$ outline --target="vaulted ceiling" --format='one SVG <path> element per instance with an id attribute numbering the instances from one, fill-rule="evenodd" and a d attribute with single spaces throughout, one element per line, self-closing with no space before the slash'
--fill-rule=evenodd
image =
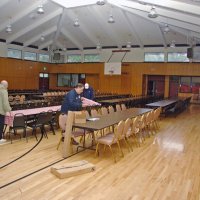
<path id="1" fill-rule="evenodd" d="M 97 0 L 0 0 L 0 39 L 8 44 L 13 43 L 18 43 L 24 46 L 31 46 L 40 49 L 46 48 L 59 49 L 79 49 L 96 48 L 97 44 L 103 47 L 116 47 L 120 48 L 129 44 L 141 48 L 145 46 L 168 46 L 173 40 L 178 45 L 188 44 L 193 45 L 200 43 L 200 0 L 107 0 L 105 5 L 97 5 Z M 153 5 L 159 17 L 149 19 L 148 15 Z M 44 14 L 38 14 L 37 11 L 39 5 L 43 5 Z M 108 23 L 108 19 L 111 14 L 116 23 Z M 7 25 L 11 25 L 12 32 L 7 34 L 6 29 Z M 78 19 L 80 26 L 74 27 L 74 21 Z"/>

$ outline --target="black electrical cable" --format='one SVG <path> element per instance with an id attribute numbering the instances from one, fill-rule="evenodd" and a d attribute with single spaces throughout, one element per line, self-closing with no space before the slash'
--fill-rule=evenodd
<path id="1" fill-rule="evenodd" d="M 0 169 L 2 169 L 7 166 L 13 163 L 14 162 L 15 162 L 29 153 L 36 147 L 37 147 L 42 140 L 44 135 L 44 132 L 43 134 L 42 132 L 41 137 L 37 143 L 35 144 L 37 145 L 35 145 L 29 150 L 25 153 L 17 158 L 2 166 L 0 166 Z"/>
<path id="2" fill-rule="evenodd" d="M 4 185 L 0 186 L 0 189 L 4 188 L 16 182 L 32 175 L 49 167 L 60 162 L 73 156 L 86 150 L 86 149 L 81 150 L 83 151 L 76 152 L 76 153 L 69 156 L 65 158 L 59 159 L 61 160 L 55 161 L 55 162 L 48 165 L 44 167 L 30 173 L 15 180 L 8 183 Z"/>

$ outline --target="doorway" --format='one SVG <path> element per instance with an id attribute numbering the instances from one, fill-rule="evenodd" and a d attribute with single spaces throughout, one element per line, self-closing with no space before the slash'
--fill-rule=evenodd
<path id="1" fill-rule="evenodd" d="M 148 84 L 147 95 L 154 96 L 155 94 L 155 88 L 156 82 L 151 80 L 147 82 L 149 83 Z"/>
<path id="2" fill-rule="evenodd" d="M 179 76 L 170 76 L 169 89 L 169 96 L 170 98 L 174 98 L 178 97 L 179 85 Z"/>
<path id="3" fill-rule="evenodd" d="M 165 76 L 153 75 L 148 75 L 147 90 L 147 95 L 156 96 L 164 96 L 165 86 Z"/>
<path id="4" fill-rule="evenodd" d="M 44 91 L 42 92 L 49 90 L 49 74 L 47 73 L 39 73 L 39 90 Z"/>

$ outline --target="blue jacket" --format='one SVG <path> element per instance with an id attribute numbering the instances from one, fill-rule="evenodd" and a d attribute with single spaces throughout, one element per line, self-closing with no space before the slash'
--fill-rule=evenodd
<path id="1" fill-rule="evenodd" d="M 85 97 L 85 98 L 93 100 L 94 98 L 94 92 L 92 87 L 87 88 L 89 89 L 84 89 L 83 93 L 83 97 Z"/>
<path id="2" fill-rule="evenodd" d="M 81 95 L 80 95 L 76 93 L 75 89 L 72 90 L 65 95 L 64 101 L 61 107 L 61 112 L 64 113 L 68 113 L 68 111 L 80 111 L 82 107 Z"/>

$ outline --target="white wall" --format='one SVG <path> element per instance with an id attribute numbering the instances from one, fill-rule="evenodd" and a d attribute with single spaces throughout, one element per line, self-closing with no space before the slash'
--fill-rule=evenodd
<path id="1" fill-rule="evenodd" d="M 20 46 L 18 45 L 10 44 L 6 45 L 6 43 L 0 43 L 0 57 L 7 57 L 7 52 L 8 48 L 21 50 L 23 55 L 24 50 L 25 51 L 37 53 L 48 53 L 45 51 L 36 49 L 27 47 Z"/>
<path id="2" fill-rule="evenodd" d="M 72 51 L 68 51 L 64 54 L 82 54 L 83 59 L 84 58 L 84 54 L 92 54 L 99 53 L 100 55 L 100 61 L 102 62 L 106 62 L 110 59 L 109 63 L 110 62 L 121 62 L 122 58 L 123 58 L 123 63 L 124 62 L 144 62 L 144 53 L 147 52 L 164 52 L 167 59 L 167 53 L 170 52 L 182 52 L 186 53 L 187 51 L 187 47 L 165 48 L 160 47 L 156 47 L 152 48 L 132 48 L 130 52 L 127 52 L 124 58 L 123 57 L 124 55 L 126 53 L 118 52 L 112 54 L 112 51 L 117 49 L 103 49 L 100 51 L 96 50 Z M 167 60 L 166 58 L 165 60 Z M 111 56 L 112 55 L 112 58 Z"/>
<path id="3" fill-rule="evenodd" d="M 64 55 L 64 60 L 66 63 L 67 59 L 67 55 L 72 54 L 81 54 L 82 56 L 82 60 L 84 60 L 84 54 L 95 54 L 99 53 L 100 55 L 100 62 L 106 62 L 110 59 L 109 63 L 110 62 L 121 62 L 122 58 L 124 63 L 125 62 L 144 62 L 144 53 L 147 52 L 164 52 L 166 57 L 167 57 L 167 52 L 187 52 L 187 47 L 166 48 L 160 47 L 154 47 L 152 48 L 132 48 L 130 52 L 126 53 L 125 57 L 124 58 L 123 57 L 124 53 L 120 52 L 112 53 L 112 50 L 117 50 L 115 49 L 109 49 L 95 50 L 97 49 L 91 50 L 86 50 L 82 51 L 78 50 L 72 51 L 61 52 L 62 55 Z M 32 52 L 41 53 L 48 53 L 45 51 L 20 46 L 11 44 L 7 45 L 4 43 L 0 43 L 0 57 L 7 57 L 7 48 L 19 49 L 19 50 Z M 200 49 L 198 46 L 197 49 Z M 196 60 L 194 61 L 198 61 L 200 60 Z"/>
<path id="4" fill-rule="evenodd" d="M 7 47 L 5 43 L 0 43 L 0 57 L 7 57 Z"/>

